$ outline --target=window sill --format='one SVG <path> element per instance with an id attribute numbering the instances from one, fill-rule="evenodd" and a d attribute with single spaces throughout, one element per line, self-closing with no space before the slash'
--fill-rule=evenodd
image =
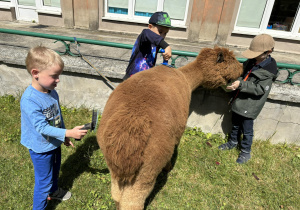
<path id="1" fill-rule="evenodd" d="M 46 10 L 42 9 L 41 11 L 41 9 L 37 9 L 36 12 L 44 14 L 59 15 L 63 14 L 61 12 L 61 11 L 50 10 Z"/>
<path id="2" fill-rule="evenodd" d="M 145 19 L 146 18 L 140 18 L 142 19 L 136 18 L 118 17 L 113 17 L 109 16 L 111 17 L 102 17 L 103 20 L 110 20 L 124 22 L 136 23 L 143 24 L 148 24 L 148 22 L 149 18 Z M 175 23 L 170 25 L 172 25 L 172 27 L 177 28 L 182 28 L 186 29 L 188 27 L 182 24 Z"/>
<path id="3" fill-rule="evenodd" d="M 292 34 L 291 32 L 282 31 L 270 30 L 270 29 L 266 31 L 251 31 L 233 30 L 232 33 L 235 34 L 252 35 L 256 36 L 256 35 L 264 33 L 266 33 L 274 37 L 275 38 L 285 39 L 290 40 L 300 40 L 300 33 L 296 34 Z"/>
<path id="4" fill-rule="evenodd" d="M 12 8 L 14 6 L 8 5 L 1 5 L 0 3 L 0 9 L 8 9 L 8 10 Z"/>

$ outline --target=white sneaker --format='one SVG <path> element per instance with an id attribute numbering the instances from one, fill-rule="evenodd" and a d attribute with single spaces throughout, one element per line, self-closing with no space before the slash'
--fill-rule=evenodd
<path id="1" fill-rule="evenodd" d="M 53 193 L 49 194 L 47 199 L 50 200 L 54 199 L 59 200 L 66 201 L 66 200 L 70 199 L 71 195 L 71 192 L 70 192 L 66 190 L 64 190 L 60 188 L 57 189 L 59 190 L 57 190 Z"/>

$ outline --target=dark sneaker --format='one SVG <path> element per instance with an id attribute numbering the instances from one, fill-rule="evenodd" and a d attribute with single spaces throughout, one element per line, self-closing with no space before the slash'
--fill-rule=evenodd
<path id="1" fill-rule="evenodd" d="M 246 163 L 249 159 L 250 161 L 251 156 L 250 153 L 247 153 L 241 152 L 239 155 L 238 159 L 236 161 L 237 163 L 242 164 Z"/>
<path id="2" fill-rule="evenodd" d="M 49 194 L 47 199 L 50 200 L 59 200 L 64 201 L 68 200 L 71 196 L 71 192 L 64 190 L 60 188 L 53 193 Z"/>
<path id="3" fill-rule="evenodd" d="M 223 144 L 218 147 L 220 150 L 229 150 L 234 148 L 237 147 L 237 144 L 234 144 L 230 142 L 226 142 L 228 143 Z"/>

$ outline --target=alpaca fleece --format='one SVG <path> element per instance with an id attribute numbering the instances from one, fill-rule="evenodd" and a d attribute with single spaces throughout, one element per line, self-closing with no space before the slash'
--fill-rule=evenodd
<path id="1" fill-rule="evenodd" d="M 242 72 L 242 66 L 235 58 L 233 52 L 225 48 L 203 48 L 196 59 L 192 62 L 183 67 L 176 69 L 161 65 L 134 75 L 119 85 L 110 96 L 104 109 L 97 133 L 97 140 L 106 160 L 111 176 L 111 193 L 118 209 L 124 209 L 137 210 L 144 209 L 144 204 L 146 199 L 152 191 L 157 177 L 163 168 L 169 168 L 171 159 L 175 148 L 179 143 L 181 137 L 184 131 L 188 117 L 192 91 L 201 86 L 208 88 L 216 88 L 222 85 L 226 85 L 229 80 L 233 80 L 239 77 Z"/>

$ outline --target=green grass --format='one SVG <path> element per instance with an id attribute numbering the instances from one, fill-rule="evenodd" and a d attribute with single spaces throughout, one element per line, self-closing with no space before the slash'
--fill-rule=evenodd
<path id="1" fill-rule="evenodd" d="M 178 148 L 178 154 L 174 168 L 169 174 L 163 173 L 159 176 L 154 190 L 147 202 L 147 208 L 152 210 L 161 209 L 281 209 L 300 209 L 300 151 L 299 146 L 291 145 L 273 145 L 266 141 L 255 141 L 253 145 L 252 159 L 246 165 L 239 165 L 235 163 L 238 154 L 238 150 L 220 151 L 216 147 L 227 140 L 217 135 L 205 134 L 197 129 L 187 129 Z M 62 146 L 62 163 L 59 186 L 72 191 L 72 198 L 65 202 L 50 201 L 47 209 L 114 209 L 115 206 L 110 194 L 110 176 L 101 151 L 96 141 L 95 133 L 90 132 L 82 141 L 75 142 L 75 148 Z M 3 96 L 0 100 L 0 180 L 0 209 L 31 209 L 34 183 L 33 169 L 28 150 L 20 144 L 20 120 L 19 97 Z M 73 109 L 62 107 L 65 123 L 68 128 L 87 123 L 91 120 L 91 111 L 85 108 Z"/>

